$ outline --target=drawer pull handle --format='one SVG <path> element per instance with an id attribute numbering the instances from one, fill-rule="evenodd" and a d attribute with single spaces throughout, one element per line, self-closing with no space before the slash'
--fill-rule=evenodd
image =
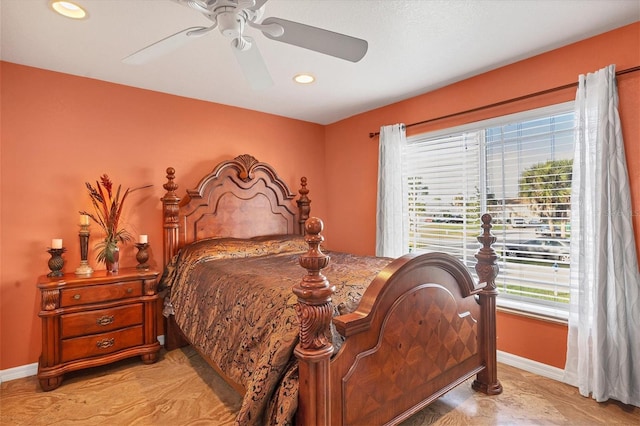
<path id="1" fill-rule="evenodd" d="M 80 294 L 75 294 L 73 297 L 73 299 L 78 300 L 81 298 Z"/>
<path id="2" fill-rule="evenodd" d="M 96 320 L 97 325 L 104 326 L 106 326 L 113 323 L 114 321 L 114 316 L 112 315 L 104 315 Z"/>
<path id="3" fill-rule="evenodd" d="M 98 341 L 97 342 L 96 346 L 100 349 L 106 349 L 114 345 L 115 341 L 115 339 L 113 338 L 106 338 Z"/>
<path id="4" fill-rule="evenodd" d="M 128 293 L 132 293 L 133 291 L 133 289 L 131 288 L 127 288 L 126 292 Z"/>

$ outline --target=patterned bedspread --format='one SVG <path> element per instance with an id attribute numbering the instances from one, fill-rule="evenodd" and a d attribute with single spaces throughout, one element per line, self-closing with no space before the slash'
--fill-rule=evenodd
<path id="1" fill-rule="evenodd" d="M 160 287 L 169 289 L 165 314 L 173 313 L 180 328 L 199 351 L 209 357 L 230 379 L 247 389 L 237 419 L 239 425 L 291 424 L 297 407 L 297 368 L 293 351 L 298 341 L 298 322 L 295 310 L 296 298 L 291 289 L 307 273 L 298 263 L 299 256 L 308 249 L 302 237 L 285 236 L 281 237 L 263 237 L 250 240 L 227 239 L 205 240 L 186 247 L 175 257 L 165 271 Z M 328 251 L 332 261 L 323 273 L 336 288 L 333 298 L 335 316 L 352 311 L 356 306 L 365 288 L 391 259 L 356 256 Z M 339 335 L 333 341 L 338 344 Z"/>

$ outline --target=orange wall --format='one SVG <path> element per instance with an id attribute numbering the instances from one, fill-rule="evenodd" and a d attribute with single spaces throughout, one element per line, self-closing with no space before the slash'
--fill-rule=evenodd
<path id="1" fill-rule="evenodd" d="M 66 248 L 67 271 L 71 272 L 79 265 L 78 211 L 92 208 L 83 183 L 96 180 L 101 173 L 108 173 L 116 183 L 128 188 L 152 182 L 153 188 L 133 193 L 129 199 L 125 218 L 133 235 L 148 234 L 153 262 L 162 262 L 162 222 L 160 197 L 164 194 L 165 170 L 169 165 L 175 168 L 181 191 L 197 185 L 198 179 L 222 160 L 246 153 L 274 166 L 294 191 L 299 188 L 299 177 L 307 175 L 314 213 L 323 216 L 327 202 L 324 187 L 324 126 L 256 112 L 132 88 L 3 62 L 0 69 L 2 78 L 1 186 L 0 335 L 0 370 L 36 362 L 40 352 L 41 328 L 38 316 L 39 302 L 35 284 L 38 276 L 48 273 L 46 248 L 53 238 L 63 238 Z M 135 266 L 135 247 L 126 245 L 122 262 L 123 266 Z M 90 248 L 96 243 L 100 233 L 94 226 Z M 96 264 L 90 251 L 93 268 L 105 268 Z"/>
<path id="2" fill-rule="evenodd" d="M 429 93 L 326 126 L 67 75 L 1 62 L 0 198 L 0 370 L 36 362 L 40 351 L 39 301 L 35 285 L 37 276 L 48 272 L 46 248 L 54 237 L 64 238 L 68 271 L 74 269 L 79 259 L 77 212 L 90 207 L 83 183 L 108 172 L 116 182 L 127 186 L 154 183 L 149 191 L 133 193 L 126 216 L 132 234 L 148 233 L 153 261 L 161 260 L 161 222 L 160 201 L 166 166 L 176 167 L 180 191 L 192 186 L 219 161 L 245 152 L 273 165 L 295 190 L 302 173 L 308 177 L 313 213 L 325 219 L 327 241 L 329 248 L 369 254 L 374 252 L 377 157 L 377 139 L 369 139 L 368 134 L 383 125 L 399 122 L 411 123 L 577 81 L 577 74 L 593 71 L 615 62 L 619 69 L 640 65 L 640 23 L 636 24 L 499 69 Z M 560 367 L 564 360 L 563 331 L 553 330 L 554 338 L 548 342 L 548 324 L 503 314 L 498 317 L 499 349 Z M 640 162 L 639 125 L 640 72 L 619 78 L 623 132 L 626 142 L 635 211 L 640 211 Z M 574 89 L 413 130 L 420 132 L 573 99 Z M 135 264 L 133 247 L 126 247 L 123 266 Z M 557 355 L 545 359 L 537 350 L 542 342 Z"/>
<path id="3" fill-rule="evenodd" d="M 618 71 L 640 65 L 640 22 L 631 25 L 456 83 L 411 99 L 361 114 L 327 126 L 326 135 L 326 184 L 330 202 L 325 235 L 332 248 L 363 254 L 373 254 L 375 250 L 376 188 L 378 138 L 370 139 L 368 133 L 378 131 L 380 126 L 402 122 L 408 124 L 472 109 L 575 82 L 579 75 L 595 71 L 610 64 L 616 64 Z M 621 116 L 630 176 L 634 211 L 640 212 L 640 71 L 618 77 Z M 558 367 L 564 367 L 566 339 L 554 339 L 547 351 L 561 354 L 551 360 L 543 358 L 537 349 L 547 344 L 544 335 L 546 324 L 533 320 L 519 322 L 522 328 L 516 328 L 504 323 L 514 320 L 513 316 L 500 315 L 499 320 L 499 349 L 542 362 L 549 362 Z M 435 130 L 571 100 L 575 98 L 575 88 L 551 94 L 421 126 L 410 128 L 408 134 Z M 636 238 L 640 234 L 640 217 L 635 215 Z M 522 335 L 532 336 L 531 340 L 521 340 Z"/>
<path id="4" fill-rule="evenodd" d="M 512 313 L 498 312 L 497 321 L 497 342 L 499 350 L 559 368 L 564 368 L 566 356 L 567 335 L 568 329 L 566 325 L 560 323 L 540 320 Z"/>

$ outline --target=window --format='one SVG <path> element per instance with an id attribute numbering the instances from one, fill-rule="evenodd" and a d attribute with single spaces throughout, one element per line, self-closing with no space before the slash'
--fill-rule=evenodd
<path id="1" fill-rule="evenodd" d="M 549 316 L 566 318 L 568 309 L 570 214 L 570 200 L 574 129 L 573 102 L 490 120 L 440 132 L 409 137 L 403 155 L 403 177 L 407 194 L 405 210 L 409 223 L 408 250 L 413 252 L 442 251 L 456 256 L 472 269 L 476 261 L 474 255 L 479 246 L 476 238 L 480 231 L 480 215 L 486 211 L 493 216 L 493 234 L 498 238 L 494 247 L 499 257 L 500 272 L 496 283 L 500 294 L 498 305 Z"/>

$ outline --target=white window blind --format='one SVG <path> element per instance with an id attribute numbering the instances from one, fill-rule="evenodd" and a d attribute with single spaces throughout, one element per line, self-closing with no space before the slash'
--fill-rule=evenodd
<path id="1" fill-rule="evenodd" d="M 405 151 L 405 180 L 408 188 L 409 252 L 439 251 L 448 253 L 468 262 L 474 262 L 473 255 L 478 244 L 474 237 L 478 235 L 480 211 L 480 134 L 476 132 L 468 132 L 433 138 L 416 138 L 409 143 Z"/>
<path id="2" fill-rule="evenodd" d="M 499 256 L 500 273 L 496 282 L 500 293 L 498 303 L 504 306 L 556 317 L 565 317 L 568 309 L 571 165 L 573 153 L 573 109 L 571 103 L 491 120 L 441 132 L 410 137 L 403 156 L 403 174 L 407 187 L 406 213 L 409 221 L 408 251 L 417 252 L 436 251 L 447 252 L 459 258 L 472 269 L 476 261 L 474 255 L 479 246 L 476 238 L 480 231 L 480 215 L 487 211 L 493 216 L 493 233 L 498 239 L 494 247 Z"/>

